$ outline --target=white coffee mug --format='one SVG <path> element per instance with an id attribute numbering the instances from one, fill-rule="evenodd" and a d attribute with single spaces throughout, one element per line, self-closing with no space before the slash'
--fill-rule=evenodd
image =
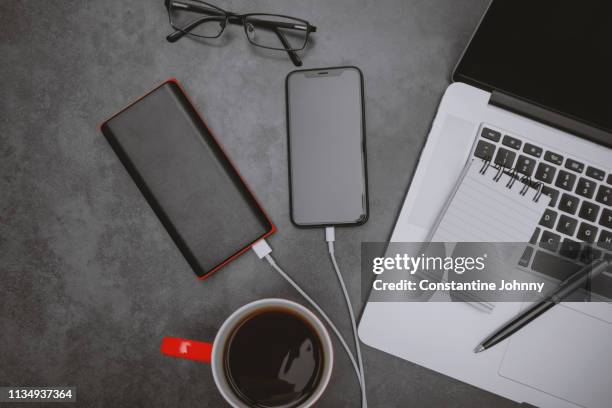
<path id="1" fill-rule="evenodd" d="M 235 408 L 252 408 L 252 405 L 240 398 L 234 389 L 230 384 L 224 362 L 226 350 L 232 335 L 238 326 L 260 311 L 264 312 L 271 309 L 279 311 L 284 310 L 300 317 L 309 324 L 320 341 L 322 360 L 318 384 L 309 393 L 309 397 L 294 408 L 311 408 L 324 392 L 330 380 L 334 359 L 332 343 L 328 331 L 316 315 L 300 304 L 288 300 L 273 298 L 260 300 L 244 305 L 229 316 L 218 331 L 212 344 L 205 342 L 172 337 L 163 337 L 161 348 L 161 352 L 166 355 L 207 363 L 211 363 L 212 372 L 215 383 L 221 394 L 230 405 Z"/>

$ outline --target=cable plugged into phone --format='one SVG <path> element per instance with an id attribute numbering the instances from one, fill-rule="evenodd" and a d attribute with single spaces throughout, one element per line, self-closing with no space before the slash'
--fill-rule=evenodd
<path id="1" fill-rule="evenodd" d="M 272 249 L 265 239 L 260 240 L 253 245 L 252 248 L 256 255 L 261 259 L 265 259 L 275 271 L 281 275 L 320 315 L 326 322 L 332 330 L 346 352 L 353 366 L 355 372 L 357 376 L 361 392 L 362 408 L 367 408 L 366 391 L 362 365 L 361 353 L 357 336 L 355 320 L 346 289 L 333 254 L 333 250 L 334 232 L 332 227 L 331 229 L 328 244 L 334 265 L 344 293 L 347 300 L 354 333 L 358 358 L 358 363 L 348 345 L 339 331 L 328 316 L 318 304 L 279 266 L 271 255 Z M 328 238 L 328 232 L 326 228 L 326 238 Z"/>
<path id="2" fill-rule="evenodd" d="M 328 245 L 328 252 L 342 290 L 349 313 L 355 345 L 360 376 L 360 381 L 362 385 L 362 400 L 366 401 L 365 377 L 361 352 L 360 343 L 358 336 L 356 321 L 352 305 L 346 286 L 335 257 L 335 227 L 325 227 L 325 238 Z"/>

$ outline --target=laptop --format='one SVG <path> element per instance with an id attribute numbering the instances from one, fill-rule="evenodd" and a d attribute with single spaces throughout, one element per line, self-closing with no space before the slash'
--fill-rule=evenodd
<path id="1" fill-rule="evenodd" d="M 495 0 L 489 6 L 453 72 L 452 83 L 444 93 L 391 237 L 390 242 L 422 242 L 426 240 L 450 195 L 466 162 L 472 157 L 488 160 L 498 165 L 515 169 L 543 184 L 542 192 L 552 198 L 539 224 L 533 226 L 532 242 L 547 243 L 536 246 L 522 267 L 553 281 L 576 271 L 580 264 L 567 249 L 587 241 L 603 251 L 612 245 L 612 58 L 610 43 L 612 6 L 608 1 Z M 472 347 L 520 310 L 521 304 L 500 302 L 489 315 L 464 303 L 367 302 L 359 326 L 359 336 L 365 344 L 513 400 L 543 407 L 612 407 L 612 279 L 612 273 L 600 274 L 600 303 L 566 303 L 552 309 L 524 329 L 487 351 L 476 354 L 464 344 L 470 343 Z M 540 268 L 553 263 L 555 268 Z"/>

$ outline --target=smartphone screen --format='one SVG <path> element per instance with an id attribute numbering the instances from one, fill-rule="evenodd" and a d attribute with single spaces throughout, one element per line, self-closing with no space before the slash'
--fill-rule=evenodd
<path id="1" fill-rule="evenodd" d="M 361 72 L 355 67 L 336 68 L 294 71 L 287 76 L 287 115 L 291 204 L 291 218 L 295 225 L 302 226 L 319 226 L 361 224 L 367 220 L 368 213 L 363 94 L 363 80 Z"/>

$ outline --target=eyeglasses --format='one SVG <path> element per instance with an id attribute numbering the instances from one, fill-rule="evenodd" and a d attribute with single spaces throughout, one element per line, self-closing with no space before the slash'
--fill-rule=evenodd
<path id="1" fill-rule="evenodd" d="M 211 4 L 196 0 L 164 0 L 169 16 L 170 24 L 176 31 L 167 36 L 167 41 L 175 42 L 186 35 L 211 39 L 220 37 L 228 24 L 243 26 L 248 40 L 252 45 L 269 49 L 286 51 L 293 63 L 297 66 L 301 66 L 302 62 L 296 52 L 304 49 L 308 42 L 310 33 L 316 32 L 316 27 L 304 20 L 282 15 L 257 13 L 241 14 L 226 11 Z"/>

